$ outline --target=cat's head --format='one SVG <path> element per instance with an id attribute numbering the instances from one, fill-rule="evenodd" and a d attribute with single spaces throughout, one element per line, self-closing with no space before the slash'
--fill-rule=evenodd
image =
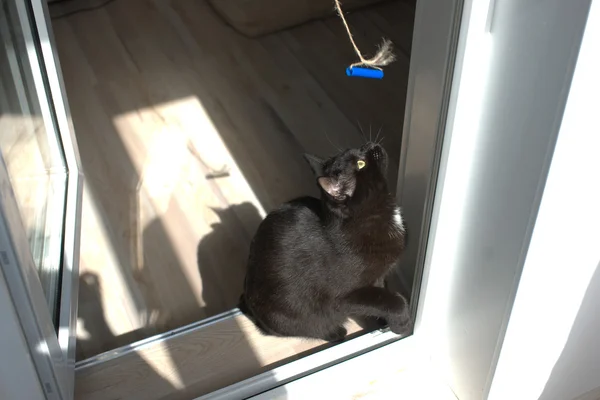
<path id="1" fill-rule="evenodd" d="M 312 155 L 305 154 L 305 158 L 310 165 L 317 178 L 317 182 L 324 196 L 325 201 L 329 202 L 332 206 L 344 208 L 358 205 L 380 194 L 388 194 L 387 183 L 385 178 L 388 162 L 388 155 L 380 144 L 368 143 L 359 148 L 346 150 L 326 160 L 321 159 Z"/>

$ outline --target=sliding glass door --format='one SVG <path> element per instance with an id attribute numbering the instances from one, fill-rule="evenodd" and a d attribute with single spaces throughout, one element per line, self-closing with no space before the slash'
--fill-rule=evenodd
<path id="1" fill-rule="evenodd" d="M 59 290 L 61 251 L 67 176 L 67 169 L 60 140 L 55 129 L 53 117 L 48 106 L 48 97 L 45 91 L 41 70 L 32 70 L 40 62 L 32 33 L 25 30 L 19 16 L 27 17 L 26 6 L 15 1 L 4 1 L 0 16 L 0 28 L 2 43 L 0 54 L 0 143 L 3 158 L 33 259 L 51 314 L 56 319 Z"/>
<path id="2" fill-rule="evenodd" d="M 53 41 L 48 29 L 46 4 L 41 1 L 0 0 L 0 264 L 2 273 L 38 376 L 47 398 L 70 399 L 73 391 L 74 335 L 77 295 L 77 267 L 81 188 L 82 183 L 77 152 L 58 66 L 53 50 Z"/>

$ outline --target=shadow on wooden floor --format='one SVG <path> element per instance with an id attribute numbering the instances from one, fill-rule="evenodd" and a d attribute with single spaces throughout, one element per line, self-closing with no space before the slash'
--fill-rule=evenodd
<path id="1" fill-rule="evenodd" d="M 249 247 L 248 243 L 262 219 L 256 208 L 250 203 L 244 203 L 239 205 L 235 205 L 223 210 L 214 210 L 220 218 L 220 222 L 212 225 L 212 232 L 204 236 L 198 245 L 197 252 L 199 272 L 203 283 L 203 298 L 207 315 L 216 315 L 236 303 L 242 293 Z M 243 240 L 239 240 L 240 232 L 236 231 L 240 225 L 240 220 L 244 221 L 243 225 L 249 227 L 250 231 L 243 235 Z"/>
<path id="2" fill-rule="evenodd" d="M 106 361 L 99 366 L 84 368 L 77 371 L 76 377 L 75 400 L 101 400 L 112 399 L 147 400 L 151 399 L 188 400 L 244 379 L 263 369 L 249 343 L 245 341 L 244 335 L 236 335 L 237 342 L 231 343 L 235 350 L 237 360 L 243 360 L 244 368 L 229 377 L 227 368 L 218 368 L 215 372 L 214 365 L 201 363 L 191 370 L 182 360 L 187 360 L 176 354 L 183 349 L 166 339 L 162 345 L 128 352 L 126 363 L 121 363 L 119 357 Z M 116 339 L 104 318 L 105 313 L 111 312 L 102 308 L 102 288 L 97 275 L 85 273 L 80 276 L 80 295 L 97 305 L 97 309 L 87 309 L 79 314 L 79 327 L 86 332 L 86 336 L 78 338 L 78 344 L 93 343 L 115 343 Z M 186 350 L 191 353 L 201 353 L 210 343 L 210 339 L 203 345 L 192 346 Z M 103 379 L 94 379 L 94 375 L 103 377 Z"/>

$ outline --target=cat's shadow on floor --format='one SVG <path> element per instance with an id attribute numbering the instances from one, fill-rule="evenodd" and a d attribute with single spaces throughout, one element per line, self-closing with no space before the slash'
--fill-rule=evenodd
<path id="1" fill-rule="evenodd" d="M 247 202 L 240 204 L 236 204 L 224 209 L 211 209 L 219 218 L 219 222 L 211 225 L 212 231 L 201 239 L 197 248 L 197 262 L 203 286 L 202 291 L 202 297 L 205 304 L 205 315 L 210 316 L 227 311 L 237 306 L 240 296 L 243 291 L 243 286 L 250 243 L 262 219 L 258 210 L 252 203 Z"/>

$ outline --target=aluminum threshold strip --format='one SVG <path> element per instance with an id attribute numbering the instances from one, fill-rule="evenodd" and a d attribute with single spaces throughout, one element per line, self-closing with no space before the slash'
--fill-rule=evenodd
<path id="1" fill-rule="evenodd" d="M 355 338 L 273 369 L 195 399 L 193 400 L 219 400 L 246 399 L 290 382 L 347 360 L 396 341 L 401 337 L 389 331 L 377 331 L 367 333 Z"/>
<path id="2" fill-rule="evenodd" d="M 191 333 L 222 321 L 238 316 L 242 314 L 238 307 L 231 310 L 172 330 L 156 335 L 150 337 L 97 355 L 87 359 L 76 362 L 76 372 L 125 355 L 130 353 L 166 340 Z"/>

